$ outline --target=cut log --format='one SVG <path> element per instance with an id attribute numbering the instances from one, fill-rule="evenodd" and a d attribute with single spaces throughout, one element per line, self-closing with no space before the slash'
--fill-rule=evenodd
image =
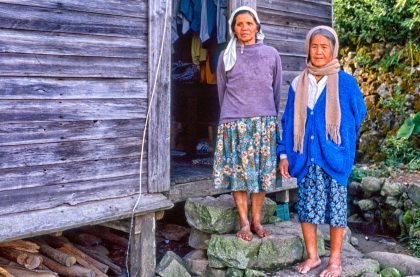
<path id="1" fill-rule="evenodd" d="M 108 266 L 97 261 L 76 248 L 72 243 L 68 241 L 68 239 L 64 237 L 59 237 L 47 236 L 43 238 L 50 246 L 52 246 L 59 249 L 58 250 L 67 254 L 75 257 L 78 263 L 83 266 L 91 269 L 95 272 L 97 277 L 108 276 L 105 274 L 109 268 Z"/>
<path id="2" fill-rule="evenodd" d="M 88 233 L 96 236 L 104 240 L 116 245 L 126 248 L 128 247 L 128 239 L 125 238 L 111 232 L 108 228 L 100 226 L 94 226 L 96 227 L 87 228 L 83 230 Z"/>
<path id="3" fill-rule="evenodd" d="M 56 272 L 61 275 L 68 277 L 94 277 L 96 276 L 94 270 L 86 268 L 76 265 L 70 266 L 72 267 L 67 267 L 60 264 L 47 257 L 43 256 L 44 264 L 50 269 L 55 272 Z"/>
<path id="4" fill-rule="evenodd" d="M 4 269 L 12 275 L 6 275 L 1 272 L 0 273 L 1 274 L 5 276 L 3 277 L 13 277 L 11 276 L 18 277 L 58 277 L 58 274 L 52 272 L 40 270 L 30 270 L 22 268 L 20 268 L 12 266 L 4 266 Z"/>
<path id="5" fill-rule="evenodd" d="M 14 261 L 28 269 L 34 269 L 38 267 L 42 262 L 42 258 L 37 254 L 35 254 L 11 248 L 1 247 L 0 250 L 0 255 L 12 261 Z"/>
<path id="6" fill-rule="evenodd" d="M 67 254 L 49 246 L 48 244 L 40 242 L 39 244 L 40 246 L 40 252 L 50 258 L 59 263 L 68 267 L 73 266 L 76 262 L 76 258 L 73 256 Z"/>
<path id="7" fill-rule="evenodd" d="M 4 276 L 5 277 L 17 277 L 15 276 L 5 269 L 6 268 L 0 267 L 0 274 Z"/>
<path id="8" fill-rule="evenodd" d="M 58 249 L 58 250 L 68 254 L 74 256 L 79 264 L 94 271 L 96 275 L 96 277 L 104 277 L 108 275 L 104 274 L 108 271 L 109 267 L 95 260 L 76 248 L 68 244 L 64 244 L 63 246 Z M 96 265 L 100 265 L 101 269 L 96 266 Z"/>
<path id="9" fill-rule="evenodd" d="M 75 245 L 78 249 L 82 251 L 98 261 L 108 266 L 109 266 L 109 268 L 115 275 L 119 275 L 122 271 L 121 267 L 120 267 L 112 262 L 112 260 L 107 256 L 101 253 L 102 252 L 95 251 L 95 249 L 90 248 L 79 245 Z"/>
<path id="10" fill-rule="evenodd" d="M 32 242 L 21 240 L 14 240 L 16 241 L 6 242 L 0 243 L 0 247 L 14 248 L 15 249 L 24 251 L 32 253 L 38 253 L 39 247 L 38 245 Z"/>
<path id="11" fill-rule="evenodd" d="M 95 246 L 101 244 L 102 240 L 98 237 L 92 234 L 85 233 L 67 232 L 66 231 L 65 236 L 68 238 L 74 243 L 84 246 Z"/>

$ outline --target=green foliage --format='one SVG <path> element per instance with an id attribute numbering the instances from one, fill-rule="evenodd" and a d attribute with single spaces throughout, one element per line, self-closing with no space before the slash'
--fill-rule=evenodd
<path id="1" fill-rule="evenodd" d="M 418 136 L 407 138 L 408 133 L 418 133 L 415 121 L 419 118 L 405 119 L 410 115 L 418 113 L 420 108 L 420 0 L 334 0 L 334 25 L 340 39 L 340 60 L 344 70 L 355 77 L 365 98 L 368 109 L 368 114 L 362 125 L 361 132 L 369 131 L 374 133 L 381 146 L 380 153 L 370 151 L 368 147 L 359 146 L 365 150 L 357 156 L 365 162 L 379 162 L 384 160 L 383 167 L 394 167 L 415 170 L 420 168 L 420 160 L 414 156 L 419 156 L 419 148 L 420 142 Z M 399 129 L 399 135 L 394 136 Z"/>
<path id="2" fill-rule="evenodd" d="M 407 118 L 404 122 L 404 123 L 400 128 L 397 133 L 397 138 L 404 138 L 408 139 L 411 135 L 417 135 L 420 131 L 420 112 L 417 113 L 417 114 L 412 117 Z"/>
<path id="3" fill-rule="evenodd" d="M 388 168 L 384 167 L 383 165 L 379 164 L 380 165 L 369 167 L 371 168 L 364 167 L 364 168 L 356 166 L 353 167 L 349 181 L 361 182 L 361 180 L 365 177 L 375 177 L 379 178 L 384 177 L 389 177 L 390 175 Z"/>
<path id="4" fill-rule="evenodd" d="M 395 42 L 403 45 L 409 41 L 418 41 L 419 28 L 420 24 L 420 0 L 357 0 L 353 1 L 343 0 L 334 0 L 334 22 L 340 37 L 345 45 L 354 46 L 361 44 L 364 45 L 379 42 Z"/>

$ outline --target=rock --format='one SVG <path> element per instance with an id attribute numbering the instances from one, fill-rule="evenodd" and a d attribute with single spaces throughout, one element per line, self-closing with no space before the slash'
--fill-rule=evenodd
<path id="1" fill-rule="evenodd" d="M 363 274 L 359 276 L 361 277 L 381 277 L 381 275 L 376 273 L 363 273 Z"/>
<path id="2" fill-rule="evenodd" d="M 364 191 L 367 191 L 373 193 L 378 192 L 380 191 L 383 184 L 383 180 L 380 179 L 375 177 L 364 177 L 361 182 L 361 186 Z"/>
<path id="3" fill-rule="evenodd" d="M 362 185 L 358 182 L 351 182 L 348 186 L 348 190 L 350 195 L 355 196 L 362 195 Z"/>
<path id="4" fill-rule="evenodd" d="M 208 267 L 207 269 L 207 273 L 206 277 L 226 277 L 226 269 L 220 269 Z"/>
<path id="5" fill-rule="evenodd" d="M 378 152 L 379 146 L 382 140 L 383 134 L 382 136 L 379 132 L 371 130 L 373 131 L 367 131 L 361 134 L 361 135 L 359 139 L 359 148 L 358 152 L 363 153 L 364 159 L 367 159 L 373 157 Z"/>
<path id="6" fill-rule="evenodd" d="M 356 246 L 358 246 L 359 242 L 358 244 L 358 239 L 355 237 L 351 237 L 350 241 L 351 245 Z"/>
<path id="7" fill-rule="evenodd" d="M 322 232 L 324 239 L 324 240 L 329 241 L 330 239 L 330 225 L 326 224 L 319 224 L 317 228 Z M 346 227 L 345 230 L 344 240 L 350 242 L 350 240 L 352 233 L 349 227 Z"/>
<path id="8" fill-rule="evenodd" d="M 401 192 L 401 187 L 400 183 L 396 183 L 392 182 L 388 179 L 386 179 L 380 193 L 383 196 L 398 196 Z"/>
<path id="9" fill-rule="evenodd" d="M 195 249 L 207 249 L 209 240 L 210 240 L 211 235 L 207 233 L 201 231 L 193 227 L 191 227 L 191 230 L 188 243 L 190 247 L 194 248 Z"/>
<path id="10" fill-rule="evenodd" d="M 413 183 L 415 184 L 410 184 L 407 191 L 407 194 L 409 198 L 416 206 L 420 207 L 420 183 Z"/>
<path id="11" fill-rule="evenodd" d="M 409 210 L 413 208 L 413 202 L 409 199 L 408 199 L 404 201 L 404 210 Z"/>
<path id="12" fill-rule="evenodd" d="M 398 254 L 385 252 L 375 251 L 366 254 L 365 256 L 369 257 L 369 258 L 377 260 L 380 264 L 381 268 L 394 267 L 399 271 L 402 276 L 413 275 L 420 275 L 420 259 L 410 256 L 403 254 Z"/>
<path id="13" fill-rule="evenodd" d="M 364 213 L 363 212 L 363 217 L 365 221 L 369 222 L 373 222 L 375 219 L 375 211 L 373 210 L 369 210 L 371 211 L 368 211 Z"/>
<path id="14" fill-rule="evenodd" d="M 250 269 L 246 269 L 244 276 L 245 277 L 263 277 L 268 276 L 263 272 L 259 271 Z"/>
<path id="15" fill-rule="evenodd" d="M 208 261 L 205 250 L 193 250 L 184 256 L 183 259 L 190 273 L 197 276 L 205 276 L 207 267 L 208 267 Z"/>
<path id="16" fill-rule="evenodd" d="M 214 234 L 211 237 L 207 251 L 209 262 L 209 266 L 215 268 L 219 268 L 232 267 L 242 269 L 250 268 L 256 265 L 257 263 L 258 252 L 261 244 L 261 239 L 256 239 L 255 237 L 250 241 L 246 241 L 231 234 L 219 235 Z"/>
<path id="17" fill-rule="evenodd" d="M 347 241 L 343 241 L 342 248 L 342 253 L 341 255 L 342 259 L 355 258 L 363 258 L 363 254 L 354 247 L 348 242 Z"/>
<path id="18" fill-rule="evenodd" d="M 358 200 L 358 204 L 359 208 L 363 211 L 368 211 L 376 208 L 377 206 L 376 202 L 370 199 L 363 199 L 359 201 Z"/>
<path id="19" fill-rule="evenodd" d="M 160 235 L 164 237 L 165 239 L 170 240 L 178 241 L 189 234 L 190 230 L 190 229 L 183 226 L 178 225 L 174 224 L 165 224 L 161 230 L 160 231 Z"/>
<path id="20" fill-rule="evenodd" d="M 306 252 L 304 248 L 303 236 L 301 232 L 300 224 L 287 221 L 263 226 L 273 234 L 261 239 L 254 235 L 253 239 L 248 242 L 238 238 L 234 235 L 212 235 L 207 252 L 210 266 L 216 268 L 232 267 L 242 269 L 250 268 L 253 269 L 273 269 L 286 266 L 303 259 Z M 317 236 L 318 250 L 321 256 L 325 254 L 324 242 L 322 233 L 318 232 Z"/>
<path id="21" fill-rule="evenodd" d="M 244 275 L 244 271 L 240 269 L 234 268 L 228 268 L 227 272 L 226 273 L 226 277 L 243 277 Z"/>
<path id="22" fill-rule="evenodd" d="M 156 272 L 158 276 L 165 277 L 177 277 L 181 276 L 186 277 L 191 277 L 190 273 L 188 272 L 182 259 L 172 251 L 167 251 L 169 252 L 166 252 L 162 259 L 156 268 Z"/>
<path id="23" fill-rule="evenodd" d="M 400 273 L 399 272 L 396 268 L 390 267 L 383 269 L 380 273 L 381 277 L 401 277 Z"/>
<path id="24" fill-rule="evenodd" d="M 342 260 L 342 273 L 339 277 L 352 277 L 359 276 L 366 273 L 375 273 L 379 272 L 379 263 L 375 260 L 363 258 L 347 258 Z M 288 269 L 278 271 L 271 276 L 275 277 L 302 277 L 303 275 L 295 271 L 291 268 L 286 268 Z M 318 267 L 312 270 L 304 275 L 306 277 L 318 277 L 322 271 L 327 265 L 328 261 L 328 257 L 321 258 L 322 264 Z"/>
<path id="25" fill-rule="evenodd" d="M 368 272 L 369 273 L 364 273 L 361 275 L 359 276 L 362 277 L 381 277 L 381 275 L 376 273 L 372 273 Z"/>
<path id="26" fill-rule="evenodd" d="M 232 196 L 226 194 L 216 198 L 210 196 L 199 198 L 191 198 L 186 201 L 185 208 L 185 213 L 188 223 L 193 227 L 201 231 L 212 234 L 215 233 L 221 234 L 228 233 L 238 228 L 239 224 L 239 220 L 236 207 Z M 261 220 L 263 224 L 268 223 L 272 215 L 274 215 L 276 207 L 276 203 L 269 198 L 265 198 L 264 205 L 262 209 Z"/>
<path id="27" fill-rule="evenodd" d="M 396 198 L 392 196 L 387 196 L 385 200 L 385 203 L 390 206 L 396 208 L 401 208 L 403 205 L 403 203 L 402 203 Z"/>

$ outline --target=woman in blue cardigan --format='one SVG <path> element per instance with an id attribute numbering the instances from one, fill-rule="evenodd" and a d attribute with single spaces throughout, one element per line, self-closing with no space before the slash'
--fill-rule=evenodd
<path id="1" fill-rule="evenodd" d="M 360 90 L 354 78 L 341 70 L 337 57 L 339 47 L 336 32 L 328 26 L 319 26 L 310 30 L 306 38 L 305 49 L 307 56 L 307 66 L 299 76 L 295 78 L 290 87 L 286 108 L 282 118 L 283 135 L 276 152 L 280 157 L 279 171 L 284 178 L 296 177 L 298 181 L 299 198 L 298 203 L 298 214 L 309 258 L 296 266 L 296 270 L 301 273 L 305 273 L 322 264 L 317 251 L 316 233 L 318 224 L 326 223 L 330 225 L 331 248 L 329 261 L 327 266 L 321 273 L 321 277 L 330 277 L 339 276 L 342 272 L 340 257 L 342 243 L 347 222 L 347 180 L 350 175 L 356 152 L 356 139 L 362 121 L 366 113 L 366 107 Z"/>

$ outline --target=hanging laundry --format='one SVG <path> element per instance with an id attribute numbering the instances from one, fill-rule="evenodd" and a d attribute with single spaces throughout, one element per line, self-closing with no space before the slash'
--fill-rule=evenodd
<path id="1" fill-rule="evenodd" d="M 207 57 L 207 50 L 203 48 L 202 49 L 202 44 L 198 35 L 199 34 L 194 33 L 192 37 L 191 48 L 191 50 L 192 62 L 198 66 L 199 66 L 201 61 L 206 61 Z"/>
<path id="2" fill-rule="evenodd" d="M 201 0 L 201 7 L 202 5 L 201 14 L 201 19 L 200 36 L 201 42 L 204 43 L 209 39 L 212 33 L 214 28 L 216 27 L 216 23 L 217 11 L 215 3 L 211 0 Z"/>
<path id="3" fill-rule="evenodd" d="M 227 34 L 227 0 L 213 0 L 216 7 L 217 12 L 216 17 L 217 38 L 217 42 L 220 44 L 225 43 L 227 40 L 226 36 Z"/>

